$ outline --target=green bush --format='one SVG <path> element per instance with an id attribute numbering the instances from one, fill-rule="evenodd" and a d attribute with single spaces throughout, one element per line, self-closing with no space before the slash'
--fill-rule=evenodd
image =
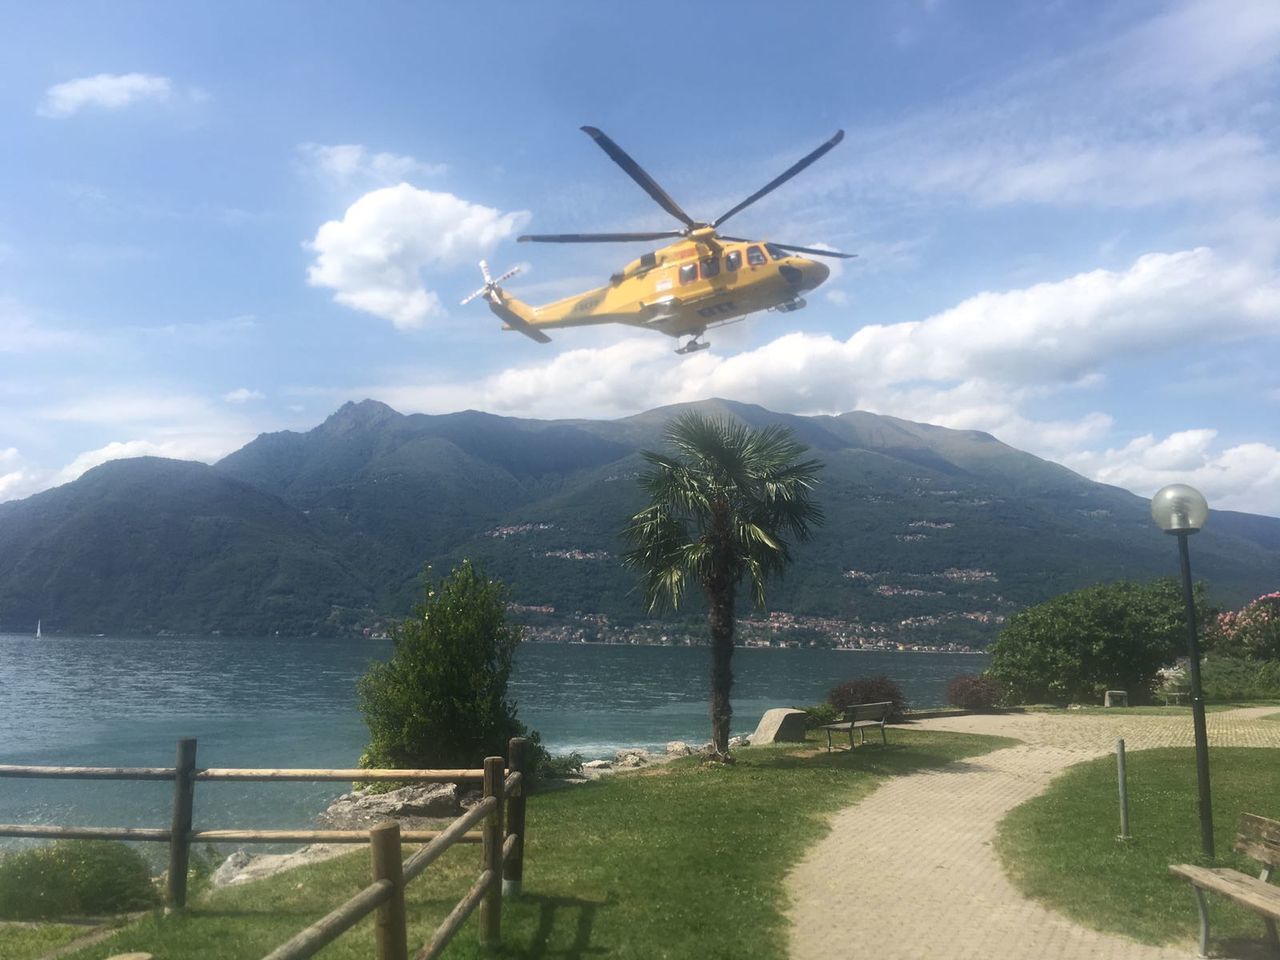
<path id="1" fill-rule="evenodd" d="M 553 755 L 543 750 L 535 769 L 535 782 L 556 779 L 562 779 L 581 772 L 585 758 L 581 754 L 574 752 L 564 755 Z"/>
<path id="2" fill-rule="evenodd" d="M 1106 688 L 1127 689 L 1132 703 L 1149 701 L 1159 668 L 1171 662 L 1184 648 L 1186 640 L 1185 606 L 1179 584 L 1173 578 L 1146 583 L 1124 581 L 1077 590 L 1023 610 L 1010 619 L 991 648 L 992 660 L 987 674 L 1006 686 L 1010 702 L 1099 703 Z"/>
<path id="3" fill-rule="evenodd" d="M 840 722 L 842 712 L 829 703 L 824 702 L 816 705 L 799 707 L 795 708 L 805 711 L 806 716 L 805 723 L 806 729 L 811 730 L 816 729 L 824 725 Z"/>
<path id="4" fill-rule="evenodd" d="M 895 721 L 903 719 L 908 708 L 908 703 L 898 684 L 882 674 L 877 677 L 851 680 L 834 687 L 827 696 L 827 703 L 840 712 L 853 705 L 871 703 L 892 702 L 893 706 L 889 719 Z"/>
<path id="5" fill-rule="evenodd" d="M 159 904 L 160 898 L 144 858 L 125 844 L 109 841 L 59 841 L 49 845 L 0 857 L 0 919 L 28 920 L 116 914 L 150 908 Z"/>
<path id="6" fill-rule="evenodd" d="M 1257 661 L 1213 656 L 1203 660 L 1201 667 L 1201 683 L 1205 700 L 1220 701 L 1280 699 L 1280 661 Z"/>
<path id="7" fill-rule="evenodd" d="M 465 561 L 445 580 L 433 587 L 428 570 L 424 578 L 424 598 L 411 617 L 392 627 L 393 655 L 389 661 L 373 663 L 358 683 L 359 702 L 371 739 L 359 762 L 366 767 L 455 768 L 478 767 L 486 756 L 506 756 L 509 738 L 530 735 L 516 717 L 515 705 L 507 698 L 507 685 L 520 632 L 505 621 L 506 591 L 502 584 L 489 580 L 469 561 Z M 545 752 L 533 735 L 531 767 L 536 770 Z"/>

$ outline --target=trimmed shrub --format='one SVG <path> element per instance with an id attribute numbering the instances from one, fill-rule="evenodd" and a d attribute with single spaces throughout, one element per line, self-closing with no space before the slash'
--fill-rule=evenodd
<path id="1" fill-rule="evenodd" d="M 851 705 L 891 701 L 894 705 L 890 716 L 891 720 L 901 720 L 908 709 L 908 703 L 897 683 L 883 675 L 878 677 L 851 680 L 834 687 L 827 696 L 827 702 L 837 711 L 842 711 Z"/>
<path id="2" fill-rule="evenodd" d="M 948 684 L 947 691 L 948 703 L 965 710 L 981 712 L 992 712 L 1003 699 L 1004 693 L 1003 687 L 997 680 L 985 675 L 962 675 L 951 680 Z"/>
<path id="3" fill-rule="evenodd" d="M 161 902 L 144 857 L 125 844 L 111 841 L 58 841 L 53 844 L 4 856 L 0 860 L 0 920 L 33 920 L 110 915 L 151 908 Z"/>

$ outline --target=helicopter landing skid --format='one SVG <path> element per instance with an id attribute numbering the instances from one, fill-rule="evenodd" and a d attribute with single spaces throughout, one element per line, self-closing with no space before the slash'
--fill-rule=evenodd
<path id="1" fill-rule="evenodd" d="M 695 337 L 687 343 L 673 352 L 679 355 L 684 355 L 700 351 L 709 348 L 710 344 L 707 342 L 701 342 Z"/>

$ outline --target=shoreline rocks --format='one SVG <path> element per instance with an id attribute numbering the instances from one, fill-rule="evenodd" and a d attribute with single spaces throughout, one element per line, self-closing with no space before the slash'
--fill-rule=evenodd
<path id="1" fill-rule="evenodd" d="M 337 829 L 362 829 L 387 819 L 410 823 L 422 819 L 451 819 L 459 815 L 467 805 L 464 800 L 470 799 L 456 783 L 440 784 L 414 784 L 384 793 L 356 791 L 339 796 L 316 819 L 321 826 Z"/>

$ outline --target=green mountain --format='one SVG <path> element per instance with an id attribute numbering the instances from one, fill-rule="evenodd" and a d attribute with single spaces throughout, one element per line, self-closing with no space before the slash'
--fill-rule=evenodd
<path id="1" fill-rule="evenodd" d="M 367 627 L 409 609 L 424 562 L 443 572 L 466 555 L 509 584 L 520 614 L 545 635 L 594 635 L 624 628 L 669 631 L 674 621 L 646 625 L 633 574 L 618 563 L 618 528 L 639 505 L 640 449 L 661 447 L 666 422 L 683 407 L 670 407 L 615 421 L 532 421 L 468 411 L 444 416 L 402 415 L 381 403 L 348 403 L 311 432 L 265 434 L 213 466 L 150 458 L 108 463 L 62 487 L 0 506 L 0 629 L 26 630 L 42 617 L 47 631 L 329 633 Z M 720 399 L 693 406 L 759 426 L 778 422 L 793 430 L 826 465 L 819 496 L 829 520 L 811 542 L 797 547 L 794 567 L 770 592 L 773 627 L 798 638 L 841 635 L 907 641 L 985 640 L 1008 612 L 1068 589 L 1116 577 L 1148 578 L 1176 573 L 1176 550 L 1149 520 L 1147 501 L 1002 444 L 983 432 L 953 430 L 864 413 L 799 418 Z M 1220 604 L 1235 605 L 1276 586 L 1280 576 L 1280 519 L 1217 511 L 1194 543 L 1194 568 Z"/>

